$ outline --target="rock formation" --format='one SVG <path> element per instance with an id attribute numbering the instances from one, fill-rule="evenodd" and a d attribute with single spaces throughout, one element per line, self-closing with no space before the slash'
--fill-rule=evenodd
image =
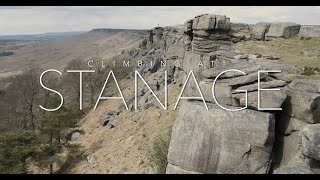
<path id="1" fill-rule="evenodd" d="M 298 35 L 302 37 L 320 37 L 320 26 L 318 25 L 305 25 L 301 26 L 301 27 Z"/>
<path id="2" fill-rule="evenodd" d="M 270 27 L 266 35 L 266 40 L 270 40 L 274 38 L 280 38 L 278 37 L 285 38 L 289 38 L 294 37 L 298 35 L 300 29 L 300 25 L 299 25 L 295 23 L 283 22 L 285 23 L 271 23 Z"/>
<path id="3" fill-rule="evenodd" d="M 308 81 L 291 81 L 292 77 L 297 77 L 292 73 L 298 69 L 290 65 L 281 65 L 271 62 L 282 57 L 274 54 L 266 54 L 259 56 L 242 54 L 231 47 L 231 43 L 249 39 L 260 40 L 271 40 L 275 38 L 289 38 L 297 36 L 301 25 L 290 23 L 259 23 L 253 26 L 242 24 L 230 23 L 230 19 L 225 16 L 204 14 L 187 21 L 182 26 L 162 28 L 162 36 L 159 41 L 159 27 L 151 31 L 152 46 L 161 50 L 165 59 L 169 61 L 179 60 L 182 65 L 178 69 L 174 66 L 168 67 L 171 72 L 174 81 L 175 77 L 179 79 L 185 78 L 189 71 L 193 71 L 209 109 L 205 109 L 203 102 L 195 100 L 183 101 L 178 109 L 179 113 L 173 127 L 168 156 L 167 173 L 273 173 L 314 173 L 314 165 L 318 160 L 318 135 L 312 130 L 317 128 L 313 123 L 318 123 L 319 117 L 320 101 L 319 84 Z M 232 109 L 244 107 L 246 103 L 245 94 L 239 90 L 248 90 L 248 109 L 235 112 L 226 111 L 217 106 L 213 98 L 211 89 L 214 81 L 218 74 L 227 69 L 238 69 L 246 73 L 228 72 L 222 75 L 216 82 L 215 88 L 216 98 L 220 105 Z M 258 70 L 281 70 L 281 72 L 266 72 L 260 74 L 260 88 L 277 88 L 281 91 L 261 91 L 261 108 L 282 108 L 282 111 L 267 110 L 263 111 L 258 111 Z M 194 83 L 190 82 L 186 87 L 185 96 L 199 96 L 199 92 Z M 277 158 L 281 153 L 286 154 L 281 159 Z M 274 164 L 278 164 L 278 168 L 274 168 Z"/>
<path id="4" fill-rule="evenodd" d="M 203 14 L 187 21 L 182 26 L 168 27 L 157 27 L 149 31 L 148 37 L 141 42 L 140 49 L 127 52 L 132 57 L 138 56 L 145 63 L 154 62 L 154 67 L 144 66 L 138 69 L 154 91 L 162 92 L 164 85 L 164 69 L 168 72 L 168 83 L 180 83 L 184 81 L 192 69 L 209 110 L 207 110 L 201 100 L 182 100 L 178 108 L 178 115 L 173 126 L 168 155 L 167 173 L 232 173 L 315 173 L 320 166 L 319 144 L 320 140 L 319 128 L 320 112 L 320 83 L 304 80 L 291 80 L 299 75 L 293 73 L 299 69 L 292 65 L 274 63 L 281 57 L 279 55 L 269 53 L 258 55 L 244 54 L 232 48 L 231 43 L 248 40 L 271 40 L 275 38 L 290 38 L 298 36 L 313 37 L 318 36 L 316 28 L 310 30 L 308 26 L 303 26 L 293 23 L 258 23 L 254 25 L 231 23 L 228 17 L 219 15 Z M 157 105 L 146 87 L 139 87 L 139 109 L 148 109 L 153 105 Z M 101 117 L 101 125 L 111 128 L 115 126 L 114 121 L 115 114 L 110 112 Z M 195 83 L 191 81 L 186 87 L 184 96 L 199 96 L 199 92 Z M 244 72 L 230 71 L 223 74 L 217 79 L 215 86 L 215 100 L 212 94 L 212 87 L 215 79 L 222 71 L 236 69 Z M 217 101 L 219 105 L 229 109 L 243 108 L 246 104 L 246 95 L 243 91 L 247 91 L 247 109 L 240 111 L 227 111 L 218 106 Z M 280 89 L 272 91 L 262 91 L 259 98 L 258 87 L 265 89 Z M 260 110 L 260 108 L 282 108 L 282 111 L 272 110 Z M 265 70 L 270 72 L 263 72 L 258 75 L 258 70 Z M 165 68 L 160 68 L 163 62 L 167 63 Z M 133 105 L 129 103 L 129 109 L 133 111 Z M 179 67 L 174 63 L 179 62 Z"/>

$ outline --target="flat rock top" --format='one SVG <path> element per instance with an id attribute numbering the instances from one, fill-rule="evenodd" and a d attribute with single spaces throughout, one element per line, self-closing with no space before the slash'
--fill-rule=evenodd
<path id="1" fill-rule="evenodd" d="M 291 82 L 288 87 L 294 90 L 302 91 L 303 92 L 316 93 L 320 93 L 320 83 L 318 82 L 316 82 L 308 80 L 295 80 Z"/>

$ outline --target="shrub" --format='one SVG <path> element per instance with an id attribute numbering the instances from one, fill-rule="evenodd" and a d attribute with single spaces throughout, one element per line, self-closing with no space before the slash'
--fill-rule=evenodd
<path id="1" fill-rule="evenodd" d="M 148 154 L 148 158 L 149 162 L 157 168 L 157 172 L 160 174 L 165 174 L 166 170 L 167 163 L 167 157 L 170 140 L 170 134 L 168 133 L 160 136 L 156 137 L 152 144 L 152 146 L 149 150 Z"/>
<path id="2" fill-rule="evenodd" d="M 314 70 L 311 68 L 305 67 L 302 73 L 302 75 L 310 76 L 315 74 Z"/>

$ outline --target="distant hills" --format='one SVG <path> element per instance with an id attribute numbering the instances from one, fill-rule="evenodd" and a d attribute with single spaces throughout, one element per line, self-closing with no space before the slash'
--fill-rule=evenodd
<path id="1" fill-rule="evenodd" d="M 0 34 L 0 40 L 32 40 L 39 41 L 52 40 L 66 37 L 71 36 L 73 36 L 81 34 L 87 32 L 85 31 L 75 31 L 73 32 L 56 32 L 40 34 L 26 35 L 5 35 L 1 36 Z"/>
<path id="2" fill-rule="evenodd" d="M 121 29 L 105 28 L 99 28 L 91 30 L 91 32 L 144 32 L 144 33 L 148 31 L 149 30 L 143 29 Z"/>

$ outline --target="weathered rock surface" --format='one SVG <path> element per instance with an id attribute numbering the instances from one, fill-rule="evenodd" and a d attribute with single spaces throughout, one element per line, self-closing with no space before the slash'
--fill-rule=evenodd
<path id="1" fill-rule="evenodd" d="M 270 27 L 266 35 L 266 40 L 271 40 L 274 38 L 289 38 L 294 37 L 298 35 L 300 29 L 300 25 L 295 23 L 285 22 L 281 22 L 277 23 L 271 23 Z"/>
<path id="2" fill-rule="evenodd" d="M 268 32 L 270 25 L 270 23 L 258 22 L 260 23 L 258 23 L 253 27 L 252 38 L 252 39 L 257 40 L 263 40 L 264 42 L 265 38 L 265 34 Z"/>
<path id="3" fill-rule="evenodd" d="M 300 80 L 295 80 L 291 82 L 288 87 L 294 90 L 300 91 L 303 92 L 316 93 L 320 93 L 320 83 L 312 81 Z"/>
<path id="4" fill-rule="evenodd" d="M 217 67 L 210 69 L 209 69 L 202 71 L 202 75 L 207 78 L 214 78 L 224 71 L 234 69 L 239 70 L 247 74 L 254 73 L 258 71 L 261 67 L 260 66 L 253 63 L 238 63 L 236 64 L 230 64 L 225 66 Z M 228 71 L 220 76 L 219 78 L 232 78 L 234 77 L 243 76 L 243 73 L 242 73 L 235 71 Z"/>
<path id="5" fill-rule="evenodd" d="M 283 111 L 286 114 L 290 116 L 306 122 L 313 123 L 318 123 L 320 120 L 320 95 L 316 93 L 312 93 L 304 92 L 296 90 L 286 87 L 285 89 L 287 94 L 289 98 L 284 102 Z"/>
<path id="6" fill-rule="evenodd" d="M 296 131 L 287 136 L 283 136 L 283 144 L 282 151 L 283 151 L 281 160 L 280 165 L 282 166 L 286 166 L 291 163 L 292 159 L 294 159 L 297 154 L 302 154 L 300 153 L 301 139 L 301 133 L 297 131 Z"/>
<path id="7" fill-rule="evenodd" d="M 285 100 L 287 97 L 287 96 L 284 92 L 280 90 L 281 91 L 261 91 L 260 94 L 260 108 L 269 108 L 267 109 L 274 108 L 280 108 L 282 104 Z M 248 95 L 248 108 L 258 109 L 258 92 L 256 91 L 252 92 L 249 92 Z M 239 99 L 240 105 L 240 106 L 244 107 L 246 104 L 245 94 L 244 93 L 240 93 L 238 94 L 233 94 L 232 97 L 238 99 Z"/>
<path id="8" fill-rule="evenodd" d="M 215 85 L 215 89 L 214 90 L 217 101 L 221 104 L 232 105 L 231 90 L 231 86 L 229 86 L 227 82 L 219 81 L 217 81 Z M 213 83 L 212 79 L 211 81 L 207 80 L 208 81 L 201 81 L 199 84 L 201 90 L 206 101 L 214 103 L 215 102 L 213 98 L 212 89 Z M 192 95 L 195 96 L 197 95 Z"/>
<path id="9" fill-rule="evenodd" d="M 182 25 L 171 27 L 157 27 L 151 30 L 148 39 L 141 42 L 140 51 L 132 50 L 130 56 L 143 56 L 144 61 L 155 60 L 156 64 L 153 68 L 141 68 L 141 74 L 145 75 L 150 86 L 156 91 L 160 90 L 163 86 L 164 78 L 155 76 L 160 69 L 160 60 L 166 60 L 169 78 L 167 82 L 182 85 L 188 72 L 193 71 L 205 99 L 209 107 L 209 112 L 205 108 L 203 102 L 195 100 L 191 101 L 182 100 L 178 107 L 180 112 L 173 129 L 168 158 L 167 173 L 189 174 L 198 173 L 268 173 L 271 162 L 275 160 L 270 157 L 275 131 L 281 140 L 278 153 L 282 155 L 276 173 L 312 173 L 308 159 L 318 160 L 317 141 L 311 140 L 314 135 L 302 133 L 304 127 L 311 123 L 318 123 L 320 118 L 320 89 L 319 84 L 314 82 L 295 79 L 304 79 L 304 76 L 298 75 L 300 69 L 292 65 L 274 63 L 281 57 L 274 52 L 266 52 L 259 54 L 244 54 L 232 48 L 231 43 L 249 39 L 260 40 L 271 40 L 275 38 L 290 38 L 298 35 L 306 37 L 317 36 L 318 30 L 292 23 L 259 23 L 253 26 L 240 23 L 230 23 L 230 19 L 226 16 L 203 14 L 187 21 Z M 228 112 L 213 104 L 212 89 L 213 81 L 220 72 L 232 69 L 242 70 L 247 75 L 237 72 L 227 72 L 218 79 L 215 90 L 216 98 L 221 105 L 234 109 L 245 105 L 244 93 L 234 92 L 238 90 L 247 90 L 249 109 L 236 112 Z M 261 91 L 261 108 L 283 108 L 283 112 L 277 111 L 277 128 L 274 132 L 275 112 L 262 112 L 258 111 L 257 75 L 259 70 L 280 70 L 281 72 L 274 72 L 262 73 L 260 86 L 262 89 L 281 88 L 281 91 Z M 161 108 L 150 93 L 139 93 L 139 110 L 147 109 L 155 105 Z M 186 88 L 184 96 L 200 96 L 194 83 L 189 83 Z M 109 115 L 103 118 L 102 124 L 111 125 L 115 116 Z M 180 60 L 181 67 L 174 67 L 172 62 Z M 200 60 L 204 66 L 199 66 Z M 146 120 L 139 118 L 141 122 Z"/>
<path id="10" fill-rule="evenodd" d="M 197 17 L 193 19 L 193 23 L 192 28 L 194 30 L 220 30 L 229 30 L 230 28 L 230 19 L 225 16 L 215 15 L 209 14 L 211 15 L 207 14 L 206 15 L 202 15 Z"/>
<path id="11" fill-rule="evenodd" d="M 301 26 L 299 33 L 299 36 L 304 37 L 320 37 L 320 26 L 318 25 L 305 25 Z"/>
<path id="12" fill-rule="evenodd" d="M 79 139 L 81 134 L 78 132 L 76 132 L 72 134 L 71 137 L 71 141 L 74 141 Z"/>
<path id="13" fill-rule="evenodd" d="M 124 174 L 128 172 L 128 168 L 124 166 L 120 166 L 118 167 L 117 168 L 115 174 Z"/>
<path id="14" fill-rule="evenodd" d="M 211 53 L 211 52 L 220 50 L 221 45 L 222 46 L 229 46 L 231 45 L 230 38 L 231 38 L 228 32 L 230 29 L 230 19 L 225 16 L 215 15 L 202 15 L 193 19 L 192 27 L 193 31 L 192 46 L 193 52 L 202 55 L 206 53 Z"/>
<path id="15" fill-rule="evenodd" d="M 185 170 L 180 168 L 177 166 L 173 165 L 169 163 L 167 166 L 166 170 L 166 174 L 202 174 L 197 172 Z"/>
<path id="16" fill-rule="evenodd" d="M 303 132 L 302 144 L 303 150 L 303 154 L 307 156 L 316 160 L 320 161 L 320 124 L 307 124 L 303 129 L 302 134 Z"/>
<path id="17" fill-rule="evenodd" d="M 274 133 L 274 115 L 270 113 L 259 112 L 251 110 L 246 110 L 235 112 L 226 111 L 216 106 L 209 106 L 209 111 L 206 110 L 203 104 L 194 102 L 184 102 L 180 104 L 178 117 L 174 124 L 169 148 L 168 161 L 171 165 L 177 166 L 181 169 L 201 173 L 268 173 L 270 164 L 270 155 L 272 148 Z"/>
<path id="18" fill-rule="evenodd" d="M 115 117 L 116 116 L 120 113 L 117 111 L 109 111 L 111 112 L 107 112 L 100 116 L 99 122 L 101 126 L 104 126 L 111 129 L 112 128 L 116 126 L 116 122 Z"/>
<path id="19" fill-rule="evenodd" d="M 187 34 L 192 34 L 193 19 L 192 19 L 190 20 L 189 20 L 185 22 L 183 27 L 184 29 L 184 33 Z"/>
<path id="20" fill-rule="evenodd" d="M 283 166 L 279 168 L 274 171 L 274 174 L 313 174 L 315 173 L 311 170 L 310 166 L 306 160 L 302 159 L 297 155 L 287 164 L 289 165 Z"/>
<path id="21" fill-rule="evenodd" d="M 292 82 L 293 80 L 303 78 L 303 76 L 296 74 L 279 73 L 278 73 L 270 73 L 270 76 L 277 79 L 285 81 L 288 83 Z"/>
<path id="22" fill-rule="evenodd" d="M 278 54 L 272 53 L 268 53 L 270 54 L 262 54 L 262 58 L 264 58 L 270 60 L 279 60 L 280 59 L 280 55 Z"/>
<path id="23" fill-rule="evenodd" d="M 289 135 L 293 133 L 294 132 L 298 131 L 302 131 L 303 127 L 308 124 L 308 123 L 295 118 L 289 116 L 284 113 L 281 113 L 278 118 L 278 122 L 277 120 L 278 126 L 278 130 L 284 135 Z"/>
<path id="24" fill-rule="evenodd" d="M 231 41 L 236 43 L 237 42 L 244 40 L 248 40 L 251 39 L 252 31 L 252 26 L 248 24 L 240 23 L 231 23 L 230 30 L 231 38 L 232 36 Z"/>
<path id="25" fill-rule="evenodd" d="M 252 73 L 247 75 L 234 78 L 230 79 L 229 84 L 231 86 L 239 85 L 243 85 L 248 84 L 254 82 L 258 80 L 258 73 L 256 72 L 257 73 Z M 261 73 L 260 74 L 260 79 L 262 79 L 268 76 L 268 73 L 264 72 L 263 72 Z"/>
<path id="26" fill-rule="evenodd" d="M 288 64 L 284 64 L 274 63 L 271 61 L 269 61 L 265 59 L 261 60 L 255 61 L 255 64 L 259 65 L 261 69 L 259 70 L 270 70 L 274 71 L 275 70 L 280 70 L 282 74 L 283 73 L 291 73 L 296 71 L 299 70 L 296 66 Z M 260 59 L 262 59 L 261 57 Z"/>
<path id="27" fill-rule="evenodd" d="M 286 85 L 286 82 L 281 80 L 272 80 L 274 81 L 264 82 L 260 82 L 260 89 L 268 89 L 278 87 L 282 87 Z M 242 86 L 241 87 L 234 89 L 236 90 L 232 92 L 235 93 L 239 93 L 235 91 L 238 90 L 247 90 L 247 92 L 257 91 L 258 89 L 258 84 L 256 83 L 257 84 L 253 84 Z"/>

